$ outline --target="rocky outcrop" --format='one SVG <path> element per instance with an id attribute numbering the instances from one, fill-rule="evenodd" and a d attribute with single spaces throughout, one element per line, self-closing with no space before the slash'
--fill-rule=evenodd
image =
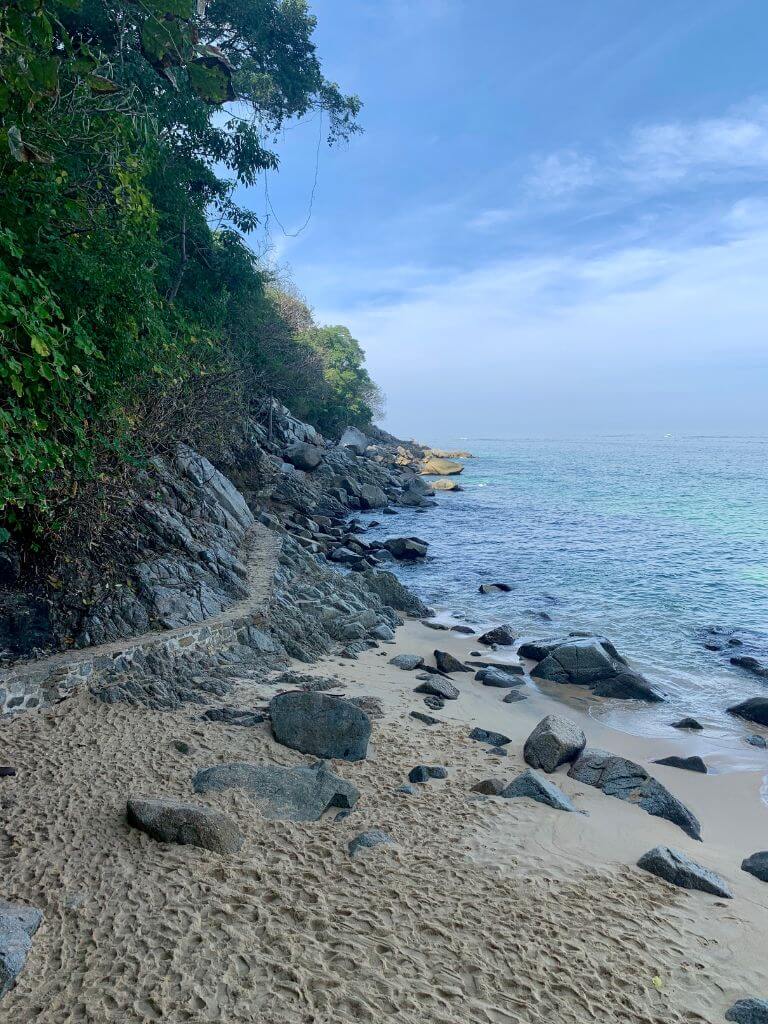
<path id="1" fill-rule="evenodd" d="M 761 725 L 768 726 L 768 697 L 754 697 L 732 706 L 727 709 L 728 713 L 741 718 Z"/>
<path id="2" fill-rule="evenodd" d="M 549 773 L 553 772 L 558 766 L 574 761 L 586 747 L 586 738 L 584 732 L 571 720 L 553 713 L 541 720 L 526 740 L 523 753 L 525 761 L 534 768 L 539 768 Z"/>
<path id="3" fill-rule="evenodd" d="M 546 681 L 588 686 L 596 695 L 621 699 L 635 699 L 650 702 L 658 702 L 664 700 L 643 677 L 629 668 L 627 663 L 610 643 L 603 638 L 591 637 L 587 638 L 569 638 L 559 641 L 540 641 L 522 645 L 518 652 L 522 656 L 539 660 L 531 675 Z"/>
<path id="4" fill-rule="evenodd" d="M 143 831 L 158 842 L 181 845 L 192 845 L 223 854 L 237 853 L 243 845 L 244 837 L 234 822 L 227 815 L 203 805 L 181 803 L 173 800 L 134 798 L 127 801 L 127 820 L 129 824 Z"/>
<path id="5" fill-rule="evenodd" d="M 195 792 L 205 794 L 232 789 L 243 790 L 255 799 L 265 803 L 265 817 L 295 821 L 315 821 L 330 807 L 352 809 L 359 799 L 360 793 L 356 786 L 331 772 L 322 761 L 313 767 L 302 766 L 286 767 L 275 765 L 257 765 L 246 763 L 233 763 L 217 765 L 198 771 L 193 780 Z"/>
<path id="6" fill-rule="evenodd" d="M 365 758 L 371 733 L 371 721 L 364 712 L 349 701 L 323 693 L 301 692 L 295 691 L 277 695 L 270 701 L 270 713 L 275 739 L 288 747 L 323 758 L 357 761 Z"/>
<path id="7" fill-rule="evenodd" d="M 464 466 L 460 463 L 452 460 L 431 456 L 425 459 L 422 464 L 421 471 L 422 475 L 433 475 L 444 476 L 457 475 L 463 472 Z"/>
<path id="8" fill-rule="evenodd" d="M 601 790 L 607 795 L 635 804 L 653 816 L 661 817 L 677 825 L 687 834 L 697 840 L 701 840 L 701 826 L 695 815 L 660 783 L 646 772 L 643 767 L 620 756 L 595 748 L 586 748 L 572 766 L 568 773 L 569 777 Z"/>
<path id="9" fill-rule="evenodd" d="M 0 999 L 11 989 L 25 965 L 31 947 L 32 939 L 44 919 L 41 911 L 33 907 L 0 901 Z"/>
<path id="10" fill-rule="evenodd" d="M 694 861 L 686 855 L 675 849 L 665 846 L 657 846 L 642 856 L 637 863 L 639 867 L 681 888 L 698 890 L 725 898 L 732 898 L 732 892 L 726 883 L 718 875 Z"/>

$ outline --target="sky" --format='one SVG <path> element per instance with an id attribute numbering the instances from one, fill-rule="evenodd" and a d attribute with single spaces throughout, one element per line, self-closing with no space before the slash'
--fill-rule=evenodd
<path id="1" fill-rule="evenodd" d="M 346 0 L 314 0 L 316 39 L 326 76 L 363 99 L 362 133 L 334 150 L 324 146 L 325 123 L 316 114 L 284 132 L 278 143 L 281 169 L 237 198 L 263 216 L 255 241 L 295 283 L 323 323 L 345 323 L 366 351 L 369 369 L 387 397 L 384 425 L 397 434 L 429 440 L 465 437 L 576 436 L 623 433 L 768 434 L 768 3 L 761 0 Z"/>

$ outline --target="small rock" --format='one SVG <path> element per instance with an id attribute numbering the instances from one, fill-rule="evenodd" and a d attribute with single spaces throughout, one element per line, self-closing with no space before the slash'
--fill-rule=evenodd
<path id="1" fill-rule="evenodd" d="M 511 591 L 512 589 L 511 585 L 504 583 L 494 583 L 490 584 L 481 584 L 479 587 L 479 592 L 484 595 L 496 592 L 502 592 L 506 593 Z"/>
<path id="2" fill-rule="evenodd" d="M 753 734 L 745 737 L 745 741 L 751 745 L 756 747 L 765 749 L 768 745 L 766 738 L 757 734 Z"/>
<path id="3" fill-rule="evenodd" d="M 725 881 L 713 872 L 697 863 L 681 852 L 665 846 L 657 846 L 642 856 L 638 862 L 639 867 L 681 888 L 699 890 L 725 898 L 732 898 L 732 894 Z"/>
<path id="4" fill-rule="evenodd" d="M 434 650 L 434 657 L 438 671 L 448 674 L 459 672 L 469 672 L 473 670 L 467 666 L 451 654 L 440 650 Z"/>
<path id="5" fill-rule="evenodd" d="M 334 822 L 340 822 L 344 820 L 350 816 L 351 812 L 348 808 L 340 811 L 336 814 L 334 818 Z"/>
<path id="6" fill-rule="evenodd" d="M 41 911 L 33 907 L 0 901 L 0 998 L 10 990 L 24 967 L 30 950 L 32 938 L 42 922 L 43 918 Z"/>
<path id="7" fill-rule="evenodd" d="M 526 695 L 516 690 L 511 690 L 506 693 L 503 699 L 504 703 L 508 704 L 516 702 L 524 701 L 528 699 Z"/>
<path id="8" fill-rule="evenodd" d="M 700 773 L 707 774 L 707 768 L 705 763 L 701 757 L 695 755 L 687 757 L 683 757 L 672 755 L 664 758 L 655 760 L 653 763 L 669 766 Z"/>
<path id="9" fill-rule="evenodd" d="M 233 820 L 221 812 L 199 804 L 187 804 L 170 800 L 137 798 L 127 800 L 127 819 L 129 824 L 143 831 L 156 841 L 181 845 L 192 845 L 223 854 L 237 853 L 243 845 L 244 837 Z"/>
<path id="10" fill-rule="evenodd" d="M 445 706 L 445 701 L 442 697 L 434 696 L 426 696 L 424 699 L 424 704 L 431 710 L 442 710 Z"/>
<path id="11" fill-rule="evenodd" d="M 440 720 L 424 713 L 417 711 L 411 711 L 410 716 L 429 726 L 440 724 Z"/>
<path id="12" fill-rule="evenodd" d="M 469 734 L 469 738 L 476 741 L 488 744 L 492 746 L 504 746 L 512 741 L 503 734 L 475 727 Z"/>
<path id="13" fill-rule="evenodd" d="M 424 663 L 423 657 L 413 654 L 407 654 L 403 653 L 396 656 L 390 659 L 388 663 L 404 671 L 411 671 L 421 667 Z"/>
<path id="14" fill-rule="evenodd" d="M 496 777 L 492 777 L 476 783 L 470 791 L 480 793 L 484 795 L 499 796 L 506 787 L 505 781 Z"/>
<path id="15" fill-rule="evenodd" d="M 504 747 L 500 746 L 492 746 L 488 748 L 488 752 L 490 755 L 504 757 L 508 756 L 508 751 Z"/>
<path id="16" fill-rule="evenodd" d="M 194 749 L 188 742 L 181 740 L 174 740 L 173 745 L 174 749 L 181 754 L 188 755 L 192 753 Z"/>
<path id="17" fill-rule="evenodd" d="M 759 851 L 744 859 L 741 865 L 742 870 L 753 875 L 762 881 L 768 882 L 768 851 Z"/>
<path id="18" fill-rule="evenodd" d="M 375 639 L 384 642 L 389 642 L 394 640 L 395 634 L 393 629 L 384 623 L 380 623 L 373 628 L 370 635 Z"/>
<path id="19" fill-rule="evenodd" d="M 574 761 L 586 747 L 586 738 L 584 732 L 571 720 L 555 714 L 547 716 L 539 722 L 527 739 L 524 746 L 524 760 L 534 768 L 539 768 L 549 773 L 553 772 L 560 765 Z"/>
<path id="20" fill-rule="evenodd" d="M 475 680 L 482 682 L 485 686 L 498 688 L 509 689 L 524 685 L 524 683 L 522 679 L 504 671 L 493 667 L 487 667 L 479 670 L 475 675 Z"/>
<path id="21" fill-rule="evenodd" d="M 396 845 L 395 840 L 385 833 L 379 830 L 371 830 L 361 833 L 349 842 L 348 847 L 349 854 L 353 857 L 361 850 L 365 850 L 373 848 L 380 845 Z"/>
<path id="22" fill-rule="evenodd" d="M 412 785 L 406 784 L 402 784 L 396 791 L 396 792 L 408 795 L 414 795 L 415 791 Z"/>
<path id="23" fill-rule="evenodd" d="M 430 779 L 446 779 L 448 774 L 446 768 L 438 766 L 428 766 L 420 765 L 411 769 L 408 778 L 410 783 L 425 783 Z"/>
<path id="24" fill-rule="evenodd" d="M 467 635 L 472 635 L 475 633 L 475 629 L 470 626 L 461 624 L 457 624 L 450 627 L 450 631 L 460 634 Z"/>
<path id="25" fill-rule="evenodd" d="M 426 557 L 428 547 L 427 543 L 414 538 L 390 538 L 384 542 L 383 547 L 391 553 L 396 559 L 406 561 L 414 561 Z"/>
<path id="26" fill-rule="evenodd" d="M 703 726 L 694 717 L 685 717 L 675 723 L 672 723 L 672 727 L 679 729 L 698 730 L 702 730 Z"/>
<path id="27" fill-rule="evenodd" d="M 725 1019 L 740 1024 L 768 1024 L 768 1000 L 755 998 L 747 998 L 736 1002 L 725 1014 Z"/>
<path id="28" fill-rule="evenodd" d="M 0 777 L 14 777 L 17 773 L 15 768 L 10 766 L 2 766 L 0 769 Z"/>
<path id="29" fill-rule="evenodd" d="M 568 797 L 555 785 L 531 769 L 527 769 L 507 786 L 501 793 L 501 797 L 508 798 L 526 797 L 545 804 L 556 809 L 573 812 L 576 810 Z"/>
<path id="30" fill-rule="evenodd" d="M 259 712 L 248 711 L 232 707 L 222 707 L 218 708 L 210 708 L 203 714 L 202 718 L 207 721 L 220 722 L 231 725 L 243 727 L 252 727 L 265 721 L 265 715 Z"/>

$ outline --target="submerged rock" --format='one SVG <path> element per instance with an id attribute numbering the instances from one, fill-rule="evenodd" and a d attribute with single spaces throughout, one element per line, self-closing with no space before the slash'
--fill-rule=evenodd
<path id="1" fill-rule="evenodd" d="M 672 755 L 664 758 L 655 760 L 653 763 L 663 765 L 705 774 L 707 773 L 707 768 L 705 763 L 701 757 L 695 755 L 687 757 L 681 757 L 676 755 Z"/>
<path id="2" fill-rule="evenodd" d="M 523 797 L 531 799 L 556 809 L 572 812 L 576 810 L 569 798 L 555 785 L 531 769 L 527 769 L 507 786 L 500 795 L 506 799 Z"/>
<path id="3" fill-rule="evenodd" d="M 478 591 L 482 594 L 488 594 L 498 592 L 509 592 L 513 589 L 509 584 L 503 583 L 494 583 L 490 584 L 481 584 Z"/>
<path id="4" fill-rule="evenodd" d="M 574 761 L 586 747 L 586 735 L 572 720 L 553 714 L 547 716 L 538 723 L 525 742 L 523 754 L 526 762 L 534 768 L 539 768 L 550 773 L 563 764 Z"/>
<path id="5" fill-rule="evenodd" d="M 330 806 L 349 810 L 357 803 L 360 793 L 356 786 L 331 772 L 322 761 L 312 767 L 304 766 L 285 767 L 276 765 L 257 765 L 239 762 L 212 766 L 198 771 L 193 780 L 193 787 L 196 793 L 204 794 L 232 789 L 240 789 L 257 799 L 266 801 L 268 805 L 266 817 L 295 821 L 316 821 Z"/>
<path id="6" fill-rule="evenodd" d="M 355 761 L 365 759 L 371 732 L 371 721 L 363 711 L 348 701 L 325 693 L 294 691 L 277 695 L 270 701 L 270 713 L 275 740 L 291 748 L 323 758 L 331 758 Z"/>
<path id="7" fill-rule="evenodd" d="M 675 723 L 672 723 L 672 728 L 694 730 L 702 730 L 703 726 L 694 717 L 685 717 Z"/>
<path id="8" fill-rule="evenodd" d="M 732 898 L 732 893 L 725 881 L 713 872 L 697 863 L 681 852 L 669 847 L 660 845 L 649 851 L 638 860 L 639 867 L 681 888 L 698 890 L 725 898 Z"/>
<path id="9" fill-rule="evenodd" d="M 699 821 L 688 808 L 645 770 L 642 766 L 620 756 L 595 748 L 586 748 L 572 766 L 568 773 L 569 777 L 602 790 L 607 795 L 636 804 L 653 816 L 662 817 L 677 825 L 692 838 L 701 840 L 701 827 Z"/>
<path id="10" fill-rule="evenodd" d="M 127 801 L 127 820 L 129 824 L 143 831 L 158 842 L 181 845 L 192 845 L 223 854 L 237 853 L 243 845 L 244 836 L 232 819 L 217 810 L 198 804 L 189 804 L 171 800 L 132 798 Z"/>
<path id="11" fill-rule="evenodd" d="M 32 938 L 42 922 L 43 918 L 41 911 L 36 908 L 19 904 L 0 901 L 0 999 L 10 990 L 24 967 L 31 947 Z"/>
<path id="12" fill-rule="evenodd" d="M 768 747 L 768 742 L 765 737 L 755 734 L 745 737 L 745 741 L 751 745 L 760 748 L 764 748 Z"/>

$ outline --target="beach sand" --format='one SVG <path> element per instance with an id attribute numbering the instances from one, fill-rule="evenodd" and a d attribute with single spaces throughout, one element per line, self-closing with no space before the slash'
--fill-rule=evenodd
<path id="1" fill-rule="evenodd" d="M 386 663 L 397 652 L 430 654 L 436 646 L 465 658 L 477 641 L 408 622 L 395 641 L 354 661 L 332 658 L 301 671 L 338 676 L 346 696 L 372 695 L 381 699 L 386 715 L 375 723 L 369 759 L 356 765 L 333 761 L 333 770 L 359 785 L 363 797 L 348 818 L 302 824 L 267 820 L 241 791 L 194 797 L 189 779 L 198 768 L 232 760 L 304 765 L 315 760 L 276 744 L 266 724 L 249 729 L 202 721 L 196 705 L 171 714 L 97 703 L 88 694 L 0 723 L 0 761 L 17 767 L 17 777 L 0 780 L 2 897 L 38 905 L 46 916 L 16 987 L 1 1003 L 0 1019 L 14 1024 L 141 1021 L 298 1024 L 394 1021 L 428 1023 L 722 1022 L 726 1008 L 745 995 L 768 997 L 764 955 L 768 945 L 768 885 L 739 870 L 742 858 L 768 846 L 768 810 L 759 798 L 768 752 L 748 770 L 701 775 L 655 765 L 652 770 L 702 821 L 704 843 L 697 843 L 669 823 L 567 778 L 564 768 L 551 777 L 587 815 L 566 814 L 529 801 L 479 797 L 470 787 L 491 774 L 510 780 L 522 769 L 522 742 L 542 715 L 557 711 L 579 721 L 592 744 L 643 762 L 705 742 L 671 730 L 668 740 L 631 737 L 589 718 L 583 693 L 566 693 L 568 705 L 528 683 L 526 702 L 502 704 L 504 691 L 484 687 L 467 674 L 453 676 L 463 695 L 435 714 L 442 724 L 427 726 L 409 716 L 409 710 L 426 710 L 413 675 Z M 248 838 L 238 856 L 222 856 L 199 849 L 159 844 L 125 823 L 125 799 L 135 794 L 201 801 L 233 815 Z M 659 843 L 673 845 L 722 875 L 734 889 L 733 901 L 677 889 L 634 867 L 639 855 Z M 398 842 L 350 859 L 347 842 L 368 827 L 383 829 Z M 450 777 L 397 794 L 411 767 L 420 763 L 448 766 Z M 505 759 L 467 738 L 471 725 L 502 731 L 512 739 Z M 228 702 L 247 707 L 263 703 L 275 692 L 274 685 L 248 682 Z M 174 750 L 174 739 L 193 744 L 188 756 Z"/>

